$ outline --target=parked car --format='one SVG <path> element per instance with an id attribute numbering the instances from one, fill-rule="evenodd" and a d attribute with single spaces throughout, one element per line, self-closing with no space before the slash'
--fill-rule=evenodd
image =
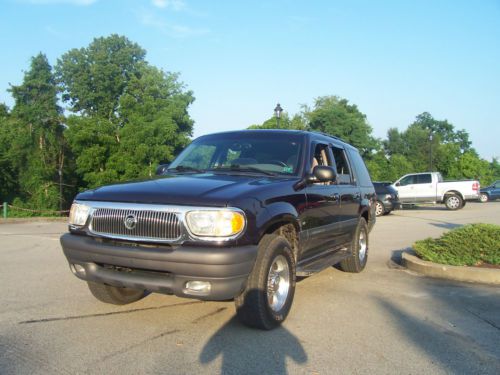
<path id="1" fill-rule="evenodd" d="M 493 200 L 500 199 L 500 180 L 498 180 L 494 182 L 494 183 L 487 187 L 483 188 L 480 189 L 480 201 L 483 203 Z"/>
<path id="2" fill-rule="evenodd" d="M 237 316 L 245 324 L 263 329 L 270 329 L 280 324 L 288 316 L 294 296 L 296 276 L 308 276 L 336 264 L 345 272 L 361 272 L 367 263 L 369 248 L 369 232 L 375 222 L 375 191 L 362 158 L 356 149 L 337 138 L 313 132 L 268 130 L 248 130 L 207 135 L 194 140 L 169 166 L 159 166 L 157 179 L 106 186 L 78 194 L 71 208 L 68 233 L 61 236 L 61 244 L 72 271 L 78 278 L 87 281 L 90 292 L 101 301 L 114 304 L 126 304 L 139 300 L 151 292 L 155 292 L 205 300 L 235 300 Z"/>
<path id="3" fill-rule="evenodd" d="M 479 200 L 480 183 L 475 180 L 451 181 L 443 181 L 442 175 L 438 172 L 421 173 L 407 174 L 399 179 L 392 185 L 398 192 L 400 200 L 402 204 L 435 203 L 443 203 L 448 209 L 453 210 L 461 209 L 465 204 L 466 201 L 475 200 Z"/>
<path id="4" fill-rule="evenodd" d="M 391 182 L 373 182 L 377 198 L 375 209 L 376 216 L 380 216 L 389 214 L 392 211 L 400 208 L 400 203 L 398 193 L 396 189 L 391 186 Z"/>

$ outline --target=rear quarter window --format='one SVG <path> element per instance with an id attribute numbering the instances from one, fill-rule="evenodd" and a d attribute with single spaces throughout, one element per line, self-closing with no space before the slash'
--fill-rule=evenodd
<path id="1" fill-rule="evenodd" d="M 348 149 L 348 153 L 351 160 L 351 164 L 353 167 L 353 171 L 357 181 L 360 186 L 367 187 L 372 187 L 372 182 L 370 176 L 362 158 L 356 150 Z"/>

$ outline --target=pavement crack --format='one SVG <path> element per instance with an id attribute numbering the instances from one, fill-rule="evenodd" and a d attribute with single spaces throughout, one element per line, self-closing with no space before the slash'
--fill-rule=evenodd
<path id="1" fill-rule="evenodd" d="M 102 357 L 100 361 L 104 362 L 112 358 L 130 351 L 147 343 L 158 339 L 168 335 L 180 332 L 180 330 L 176 329 L 172 330 L 170 330 L 148 338 L 139 342 L 122 349 L 112 353 L 106 356 Z"/>
<path id="2" fill-rule="evenodd" d="M 153 310 L 165 309 L 166 308 L 182 306 L 204 303 L 204 301 L 190 301 L 181 303 L 169 305 L 165 305 L 154 307 L 143 308 L 133 309 L 122 311 L 117 311 L 102 313 L 83 315 L 71 316 L 61 317 L 47 318 L 22 321 L 17 324 L 25 324 L 42 323 L 58 321 L 63 321 L 80 319 L 84 319 L 98 317 L 103 317 L 124 314 Z"/>
<path id="3" fill-rule="evenodd" d="M 213 316 L 222 312 L 226 310 L 228 308 L 224 307 L 223 307 L 216 309 L 216 310 L 209 313 L 201 316 L 192 321 L 192 323 L 196 324 L 205 319 L 209 317 Z"/>
<path id="4" fill-rule="evenodd" d="M 474 312 L 473 311 L 466 308 L 465 310 L 471 314 L 472 315 L 483 321 L 493 327 L 497 329 L 498 330 L 500 330 L 500 327 L 494 323 L 487 319 L 483 317 L 479 314 Z"/>

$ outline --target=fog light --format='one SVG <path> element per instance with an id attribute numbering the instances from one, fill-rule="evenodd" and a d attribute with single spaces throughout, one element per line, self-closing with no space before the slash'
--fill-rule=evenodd
<path id="1" fill-rule="evenodd" d="M 78 264 L 70 264 L 70 268 L 73 274 L 83 276 L 85 276 L 86 272 L 84 267 Z"/>
<path id="2" fill-rule="evenodd" d="M 185 283 L 185 288 L 184 292 L 188 294 L 203 295 L 209 294 L 210 290 L 211 290 L 211 286 L 210 282 L 202 281 L 189 281 Z"/>

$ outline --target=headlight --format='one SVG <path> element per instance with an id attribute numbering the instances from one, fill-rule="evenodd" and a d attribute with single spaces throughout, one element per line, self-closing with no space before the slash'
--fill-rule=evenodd
<path id="1" fill-rule="evenodd" d="M 204 210 L 200 211 L 191 211 L 186 214 L 186 221 L 190 231 L 196 236 L 205 237 L 229 237 L 239 234 L 244 229 L 246 220 L 244 214 L 236 211 L 226 210 Z"/>
<path id="2" fill-rule="evenodd" d="M 386 200 L 392 200 L 393 198 L 394 197 L 390 194 L 386 194 L 385 197 Z"/>
<path id="3" fill-rule="evenodd" d="M 83 204 L 77 203 L 73 203 L 71 207 L 69 219 L 69 223 L 70 225 L 81 226 L 85 225 L 86 222 L 90 211 L 90 207 Z"/>

